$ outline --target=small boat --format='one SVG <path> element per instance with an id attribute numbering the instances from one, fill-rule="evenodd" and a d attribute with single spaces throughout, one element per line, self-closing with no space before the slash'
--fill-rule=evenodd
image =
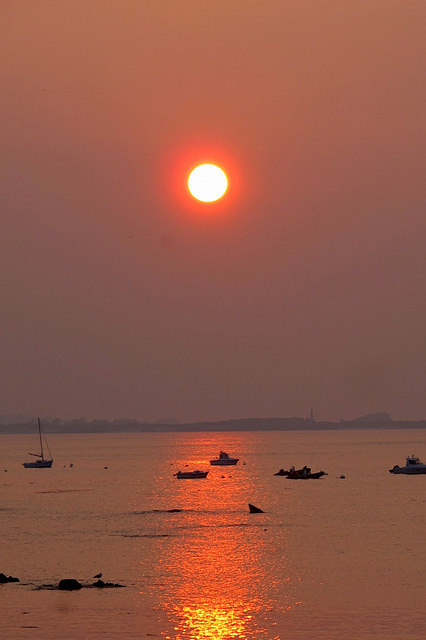
<path id="1" fill-rule="evenodd" d="M 238 463 L 239 459 L 231 457 L 230 455 L 223 451 L 220 451 L 219 457 L 212 460 L 210 460 L 210 465 L 222 466 L 226 466 L 235 465 Z"/>
<path id="2" fill-rule="evenodd" d="M 303 474 L 305 469 L 309 472 L 310 472 L 310 468 L 306 467 L 296 470 L 294 466 L 289 469 L 290 470 L 285 470 L 282 468 L 276 473 L 273 475 L 278 476 L 283 476 L 287 477 L 291 474 L 299 474 L 299 475 Z"/>
<path id="3" fill-rule="evenodd" d="M 405 474 L 409 475 L 416 474 L 426 474 L 426 464 L 422 463 L 418 457 L 413 455 L 406 458 L 406 463 L 405 467 L 400 467 L 396 464 L 393 468 L 389 470 L 390 473 L 397 474 Z"/>
<path id="4" fill-rule="evenodd" d="M 178 479 L 197 479 L 206 478 L 209 471 L 205 471 L 195 470 L 193 471 L 179 471 L 175 474 L 174 474 L 177 478 Z"/>
<path id="5" fill-rule="evenodd" d="M 40 448 L 40 453 L 28 453 L 38 459 L 28 462 L 23 463 L 24 468 L 51 468 L 53 463 L 53 459 L 44 433 L 41 424 L 39 417 L 38 420 L 38 429 Z M 45 458 L 45 448 L 50 456 Z"/>
<path id="6" fill-rule="evenodd" d="M 289 470 L 284 470 L 282 467 L 281 469 L 273 475 L 278 476 L 288 476 L 290 472 Z"/>
<path id="7" fill-rule="evenodd" d="M 287 477 L 289 479 L 318 479 L 325 475 L 327 475 L 326 472 L 322 471 L 312 473 L 310 468 L 305 466 L 300 470 L 291 470 Z"/>

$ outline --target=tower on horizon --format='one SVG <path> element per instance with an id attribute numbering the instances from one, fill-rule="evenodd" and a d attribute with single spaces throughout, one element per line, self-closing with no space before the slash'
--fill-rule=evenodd
<path id="1" fill-rule="evenodd" d="M 309 422 L 311 423 L 315 423 L 315 419 L 314 417 L 313 410 L 311 407 L 310 412 Z"/>

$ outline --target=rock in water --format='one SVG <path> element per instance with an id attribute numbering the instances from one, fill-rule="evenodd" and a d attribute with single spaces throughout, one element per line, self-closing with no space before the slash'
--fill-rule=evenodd
<path id="1" fill-rule="evenodd" d="M 96 581 L 98 582 L 93 583 L 91 587 L 100 588 L 115 588 L 122 587 L 125 585 L 121 585 L 117 583 L 105 582 L 100 579 Z"/>
<path id="2" fill-rule="evenodd" d="M 19 582 L 19 578 L 14 577 L 10 576 L 6 576 L 4 573 L 0 573 L 0 583 L 5 584 L 3 583 L 15 582 Z"/>
<path id="3" fill-rule="evenodd" d="M 99 579 L 91 585 L 94 587 L 100 588 L 104 588 L 106 584 L 105 582 L 100 579 Z"/>
<path id="4" fill-rule="evenodd" d="M 249 509 L 250 513 L 265 513 L 261 509 L 249 503 Z"/>
<path id="5" fill-rule="evenodd" d="M 58 589 L 61 590 L 78 590 L 82 588 L 82 585 L 75 579 L 61 579 L 58 585 Z"/>

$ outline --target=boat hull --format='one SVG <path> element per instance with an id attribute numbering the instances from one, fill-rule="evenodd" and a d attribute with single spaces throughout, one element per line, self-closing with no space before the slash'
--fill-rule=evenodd
<path id="1" fill-rule="evenodd" d="M 24 468 L 51 468 L 53 463 L 53 460 L 36 460 L 38 461 L 31 462 L 27 462 L 23 463 Z"/>
<path id="2" fill-rule="evenodd" d="M 208 472 L 196 471 L 192 472 L 178 472 L 175 474 L 178 480 L 179 479 L 202 479 L 207 477 Z"/>
<path id="3" fill-rule="evenodd" d="M 400 474 L 411 475 L 426 474 L 426 466 L 417 456 L 413 455 L 411 456 L 407 456 L 406 460 L 406 464 L 403 468 L 398 465 L 396 465 L 388 471 L 393 474 Z"/>
<path id="4" fill-rule="evenodd" d="M 303 474 L 300 474 L 296 472 L 292 472 L 286 477 L 289 479 L 305 480 L 312 479 L 319 479 L 325 475 L 327 475 L 325 472 L 321 471 L 319 472 Z"/>
<path id="5" fill-rule="evenodd" d="M 394 474 L 415 475 L 422 474 L 426 474 L 426 466 L 424 466 L 417 468 L 395 467 L 394 468 L 389 470 L 390 473 Z"/>
<path id="6" fill-rule="evenodd" d="M 232 466 L 237 464 L 239 459 L 228 459 L 224 460 L 218 459 L 214 459 L 216 460 L 210 460 L 210 465 L 215 466 Z"/>

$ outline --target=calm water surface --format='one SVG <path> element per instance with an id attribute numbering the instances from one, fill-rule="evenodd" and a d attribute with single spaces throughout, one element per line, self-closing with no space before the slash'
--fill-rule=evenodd
<path id="1" fill-rule="evenodd" d="M 0 637 L 11 640 L 69 638 L 204 640 L 209 639 L 341 639 L 422 639 L 426 638 L 425 575 L 426 476 L 394 476 L 387 471 L 413 453 L 426 460 L 426 433 L 421 430 L 338 431 L 334 432 L 259 432 L 152 434 L 50 435 L 49 439 L 55 462 L 51 470 L 29 470 L 21 466 L 33 444 L 30 436 L 1 436 L 0 529 L 0 572 L 20 577 L 21 583 L 0 585 L 2 616 Z M 88 585 L 100 570 L 104 580 L 126 585 L 124 589 L 94 590 L 67 593 L 38 588 L 71 576 Z M 317 481 L 294 481 L 272 475 L 281 468 L 293 465 L 326 470 L 329 475 Z M 208 463 L 222 448 L 241 459 L 237 467 L 210 467 Z M 210 470 L 206 480 L 177 480 L 172 473 L 185 468 Z M 264 509 L 264 514 L 248 514 L 249 501 Z"/>

